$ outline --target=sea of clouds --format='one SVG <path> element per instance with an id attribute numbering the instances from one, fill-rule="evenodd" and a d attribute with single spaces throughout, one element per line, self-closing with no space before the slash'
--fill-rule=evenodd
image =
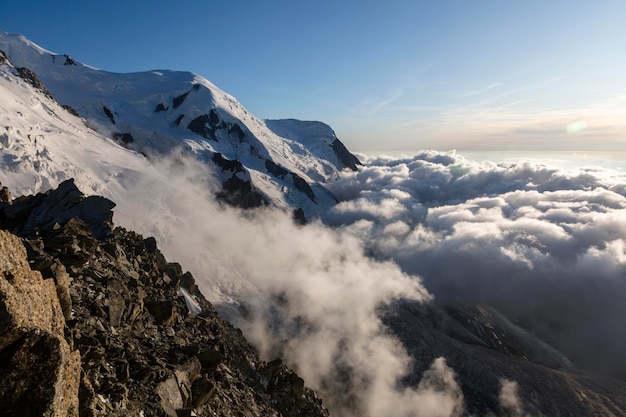
<path id="1" fill-rule="evenodd" d="M 472 162 L 455 153 L 423 152 L 411 158 L 368 157 L 359 172 L 346 172 L 330 187 L 341 202 L 314 222 L 302 227 L 293 223 L 291 214 L 274 209 L 243 211 L 222 206 L 212 198 L 217 182 L 202 164 L 180 158 L 163 162 L 160 170 L 168 173 L 168 185 L 143 177 L 126 184 L 132 198 L 120 200 L 115 219 L 120 223 L 157 238 L 166 256 L 190 269 L 201 288 L 223 314 L 241 328 L 266 361 L 280 357 L 318 391 L 335 416 L 459 416 L 464 410 L 463 396 L 454 374 L 444 358 L 435 359 L 416 387 L 404 387 L 399 382 L 412 367 L 407 351 L 380 321 L 379 308 L 401 298 L 438 303 L 487 303 L 567 355 L 577 366 L 618 376 L 626 372 L 626 360 L 622 354 L 626 336 L 622 330 L 626 309 L 625 258 L 626 218 L 626 180 L 617 173 L 599 169 L 566 171 L 530 162 L 510 163 Z M 502 381 L 501 407 L 524 413 L 513 381 Z"/>
<path id="2" fill-rule="evenodd" d="M 626 376 L 625 335 L 622 329 L 626 313 L 626 177 L 619 172 L 595 167 L 565 170 L 527 161 L 513 163 L 473 162 L 455 153 L 422 152 L 411 158 L 377 157 L 366 159 L 364 168 L 354 173 L 347 173 L 330 187 L 341 201 L 326 217 L 326 222 L 356 236 L 377 259 L 394 260 L 406 273 L 419 275 L 436 302 L 486 303 L 496 307 L 511 319 L 562 351 L 577 365 L 591 370 L 622 377 Z"/>

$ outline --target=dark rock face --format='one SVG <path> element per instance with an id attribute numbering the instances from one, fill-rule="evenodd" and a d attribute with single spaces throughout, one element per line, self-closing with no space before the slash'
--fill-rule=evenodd
<path id="1" fill-rule="evenodd" d="M 301 177 L 295 173 L 291 173 L 292 179 L 294 185 L 297 189 L 305 194 L 311 201 L 315 202 L 315 196 L 313 191 L 310 185 Z"/>
<path id="2" fill-rule="evenodd" d="M 269 173 L 273 175 L 274 176 L 281 178 L 281 179 L 285 177 L 289 172 L 288 170 L 281 166 L 268 159 L 266 159 L 265 163 L 265 167 Z"/>
<path id="3" fill-rule="evenodd" d="M 212 162 L 216 165 L 223 171 L 229 171 L 233 173 L 244 172 L 243 164 L 238 160 L 230 160 L 223 157 L 223 155 L 218 152 L 214 153 L 212 158 Z"/>
<path id="4" fill-rule="evenodd" d="M 111 122 L 112 124 L 116 124 L 114 115 L 108 107 L 104 106 L 102 106 L 102 109 L 104 113 Z"/>
<path id="5" fill-rule="evenodd" d="M 179 107 L 184 101 L 189 93 L 189 91 L 178 96 L 173 98 L 172 103 L 173 109 L 175 109 Z"/>
<path id="6" fill-rule="evenodd" d="M 348 150 L 339 139 L 336 139 L 331 145 L 334 152 L 338 158 L 341 163 L 346 167 L 352 169 L 350 170 L 356 171 L 359 165 L 362 165 L 358 158 L 348 151 Z"/>
<path id="7" fill-rule="evenodd" d="M 245 142 L 246 134 L 241 126 L 236 123 L 227 122 L 221 119 L 215 109 L 211 109 L 208 114 L 203 114 L 193 119 L 187 126 L 189 130 L 200 135 L 205 138 L 211 140 L 218 141 L 216 133 L 222 131 L 229 136 L 237 140 L 240 144 Z M 258 148 L 252 147 L 252 152 L 258 152 Z"/>
<path id="8" fill-rule="evenodd" d="M 195 118 L 188 124 L 187 128 L 191 131 L 211 140 L 217 140 L 215 136 L 215 128 L 210 123 L 210 119 L 208 115 L 204 114 Z"/>
<path id="9" fill-rule="evenodd" d="M 134 142 L 135 140 L 131 134 L 129 133 L 113 133 L 113 139 L 119 143 L 124 146 L 128 145 Z"/>
<path id="10" fill-rule="evenodd" d="M 78 111 L 69 105 L 62 105 L 63 110 L 64 109 L 71 114 L 77 117 L 81 117 Z"/>
<path id="11" fill-rule="evenodd" d="M 13 201 L 12 196 L 10 190 L 6 187 L 2 186 L 0 186 L 0 203 L 9 202 Z"/>
<path id="12" fill-rule="evenodd" d="M 308 224 L 306 219 L 305 214 L 302 208 L 298 208 L 292 211 L 292 218 L 297 225 L 304 225 Z"/>
<path id="13" fill-rule="evenodd" d="M 231 124 L 229 128 L 228 129 L 228 133 L 237 137 L 240 143 L 242 142 L 246 135 L 240 125 L 235 123 L 236 124 Z"/>
<path id="14" fill-rule="evenodd" d="M 68 65 L 76 65 L 75 61 L 68 55 L 64 54 L 65 60 L 63 65 L 67 66 Z"/>
<path id="15" fill-rule="evenodd" d="M 94 219 L 103 215 L 90 216 L 90 221 L 65 214 L 63 208 L 74 214 L 74 206 L 56 198 L 60 203 L 53 216 L 31 216 L 13 208 L 9 202 L 0 204 L 0 214 L 14 230 L 26 237 L 28 250 L 20 249 L 24 261 L 15 261 L 12 245 L 0 243 L 0 268 L 5 269 L 26 268 L 46 284 L 46 294 L 58 304 L 55 322 L 43 321 L 37 326 L 60 329 L 61 340 L 27 331 L 19 332 L 0 349 L 0 403 L 4 410 L 21 410 L 17 415 L 124 416 L 128 415 L 171 416 L 191 415 L 206 416 L 290 416 L 294 415 L 329 416 L 314 392 L 306 388 L 303 381 L 278 361 L 267 363 L 260 361 L 239 331 L 218 317 L 215 310 L 199 291 L 193 276 L 176 263 L 168 263 L 158 249 L 154 239 L 141 236 L 121 228 L 98 227 Z M 31 410 L 23 411 L 26 404 L 34 398 L 51 398 L 49 378 L 30 379 L 34 372 L 54 373 L 71 376 L 72 393 L 63 398 L 76 399 L 65 404 L 64 412 L 47 415 L 34 399 Z M 53 280 L 56 275 L 61 284 L 63 272 L 69 277 L 70 315 L 64 321 L 61 304 L 57 301 L 58 287 Z M 15 203 L 41 212 L 45 198 L 60 192 L 56 190 L 44 195 L 18 198 Z M 80 366 L 71 367 L 71 360 L 62 361 L 63 354 L 71 359 L 71 352 L 57 347 L 64 343 L 80 352 Z M 4 375 L 33 394 L 28 398 L 22 394 L 10 396 L 15 386 L 8 383 Z M 89 199 L 75 196 L 73 188 L 65 185 L 61 194 L 74 197 L 71 201 Z M 39 316 L 39 314 L 23 314 L 13 321 Z M 46 279 L 28 268 L 26 253 L 31 267 L 40 270 Z M 48 226 L 50 217 L 57 219 L 53 227 Z M 95 236 L 91 230 L 109 231 Z M 59 372 L 55 369 L 71 369 L 75 371 Z M 43 220 L 42 224 L 35 223 L 34 218 Z M 20 243 L 14 236 L 10 243 Z M 27 302 L 20 311 L 33 304 Z"/>
<path id="16" fill-rule="evenodd" d="M 155 106 L 155 112 L 159 112 L 166 111 L 168 110 L 168 106 L 167 108 L 163 103 L 160 103 Z"/>
<path id="17" fill-rule="evenodd" d="M 19 76 L 35 88 L 41 92 L 47 97 L 52 98 L 52 96 L 43 83 L 39 80 L 34 72 L 27 68 L 23 67 L 21 68 L 17 68 L 18 74 Z"/>
<path id="18" fill-rule="evenodd" d="M 58 188 L 49 192 L 26 198 L 24 197 L 14 200 L 12 204 L 0 206 L 0 227 L 20 236 L 32 236 L 40 232 L 45 232 L 54 229 L 55 225 L 67 223 L 71 219 L 75 217 L 83 221 L 93 235 L 97 237 L 102 237 L 110 232 L 112 225 L 112 209 L 116 206 L 113 202 L 105 198 L 96 196 L 85 197 L 76 187 L 72 179 L 60 184 Z"/>
<path id="19" fill-rule="evenodd" d="M 234 175 L 225 181 L 222 186 L 222 190 L 217 193 L 216 197 L 221 201 L 230 205 L 246 209 L 267 206 L 268 204 L 264 196 L 255 189 L 249 181 L 245 181 Z"/>

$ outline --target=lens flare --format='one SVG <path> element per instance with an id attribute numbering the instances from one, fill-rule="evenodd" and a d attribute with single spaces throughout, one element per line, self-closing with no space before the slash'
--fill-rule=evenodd
<path id="1" fill-rule="evenodd" d="M 574 134 L 574 133 L 578 133 L 585 130 L 587 127 L 586 121 L 578 120 L 567 125 L 566 129 L 567 133 Z"/>

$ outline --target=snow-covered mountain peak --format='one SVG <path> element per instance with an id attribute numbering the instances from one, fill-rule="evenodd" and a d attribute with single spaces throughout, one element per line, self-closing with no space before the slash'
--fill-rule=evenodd
<path id="1" fill-rule="evenodd" d="M 99 70 L 79 62 L 67 55 L 59 55 L 40 47 L 22 36 L 0 32 L 0 50 L 4 51 L 16 67 L 26 67 L 33 71 L 59 103 L 69 106 L 82 116 L 100 133 L 116 140 L 126 147 L 148 154 L 166 154 L 180 147 L 209 163 L 225 160 L 239 163 L 241 167 L 238 172 L 223 168 L 230 164 L 218 163 L 224 181 L 247 182 L 262 195 L 265 201 L 279 206 L 303 208 L 309 216 L 334 204 L 335 199 L 324 187 L 324 183 L 335 178 L 345 168 L 355 169 L 359 162 L 339 141 L 330 127 L 320 122 L 304 122 L 293 120 L 279 120 L 265 121 L 257 118 L 232 96 L 226 93 L 205 78 L 190 72 L 166 70 L 156 70 L 132 73 L 115 73 Z"/>

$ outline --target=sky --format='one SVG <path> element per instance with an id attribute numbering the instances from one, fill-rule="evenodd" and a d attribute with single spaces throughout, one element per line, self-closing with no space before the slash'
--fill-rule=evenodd
<path id="1" fill-rule="evenodd" d="M 404 150 L 626 150 L 626 62 L 624 58 L 626 3 L 616 0 L 586 2 L 529 0 L 522 2 L 486 0 L 432 1 L 403 0 L 375 1 L 320 0 L 315 2 L 234 0 L 128 1 L 24 1 L 0 1 L 0 31 L 22 34 L 50 51 L 68 54 L 84 63 L 109 71 L 128 72 L 161 69 L 188 70 L 203 76 L 234 96 L 257 117 L 320 120 L 331 125 L 340 139 L 353 151 Z"/>

